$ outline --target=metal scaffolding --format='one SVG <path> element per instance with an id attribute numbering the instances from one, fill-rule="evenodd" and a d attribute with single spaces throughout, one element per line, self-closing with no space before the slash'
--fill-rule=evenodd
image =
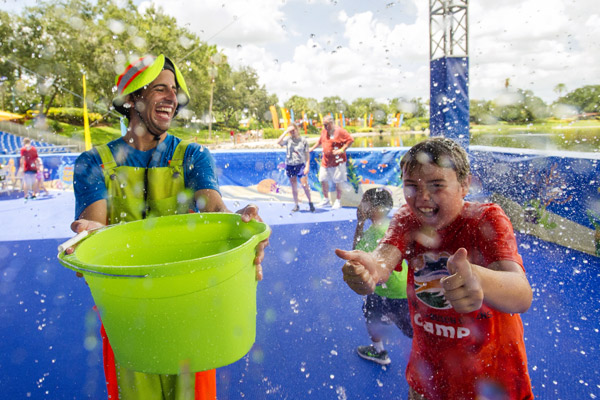
<path id="1" fill-rule="evenodd" d="M 430 0 L 430 60 L 437 59 L 443 57 L 468 57 L 468 0 Z"/>

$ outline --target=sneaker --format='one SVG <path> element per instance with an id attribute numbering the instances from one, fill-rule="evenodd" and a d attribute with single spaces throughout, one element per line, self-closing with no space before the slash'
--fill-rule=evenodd
<path id="1" fill-rule="evenodd" d="M 310 212 L 315 212 L 315 207 L 312 202 L 309 202 L 309 208 Z"/>
<path id="2" fill-rule="evenodd" d="M 331 207 L 331 203 L 330 203 L 329 199 L 325 199 L 317 205 L 319 206 L 317 207 Z"/>
<path id="3" fill-rule="evenodd" d="M 295 212 L 299 211 L 299 206 L 296 204 L 294 208 L 290 211 Z"/>
<path id="4" fill-rule="evenodd" d="M 336 200 L 331 208 L 334 209 L 338 209 L 342 207 L 339 199 L 337 200 Z"/>
<path id="5" fill-rule="evenodd" d="M 366 346 L 360 346 L 357 348 L 357 352 L 360 357 L 364 359 L 369 360 L 381 365 L 387 365 L 391 363 L 391 361 L 386 350 L 384 350 L 381 352 L 377 352 L 373 345 Z"/>

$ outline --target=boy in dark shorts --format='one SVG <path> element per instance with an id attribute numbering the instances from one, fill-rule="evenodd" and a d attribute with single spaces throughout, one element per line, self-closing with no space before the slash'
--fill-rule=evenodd
<path id="1" fill-rule="evenodd" d="M 363 307 L 367 330 L 372 341 L 371 345 L 357 347 L 357 352 L 360 357 L 385 366 L 391 362 L 387 352 L 384 348 L 381 335 L 381 329 L 384 324 L 394 323 L 407 337 L 412 338 L 413 332 L 410 320 L 406 290 L 407 267 L 404 261 L 402 271 L 394 271 L 385 285 L 379 285 L 375 288 L 375 292 L 366 296 Z M 365 192 L 357 209 L 357 224 L 352 248 L 368 252 L 373 251 L 384 236 L 390 222 L 388 215 L 393 206 L 393 200 L 389 191 L 384 188 L 372 188 Z M 365 220 L 371 220 L 371 224 L 368 229 L 364 230 Z"/>

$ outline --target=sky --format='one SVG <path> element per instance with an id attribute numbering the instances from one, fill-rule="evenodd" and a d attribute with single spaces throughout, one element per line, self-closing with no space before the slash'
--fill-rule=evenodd
<path id="1" fill-rule="evenodd" d="M 206 0 L 195 2 L 187 0 L 134 0 L 141 11 L 153 3 L 208 43 L 213 44 L 226 55 L 231 66 L 250 66 L 257 71 L 261 83 L 282 102 L 294 95 L 321 100 L 325 97 L 338 96 L 350 102 L 359 97 L 371 97 L 383 102 L 396 98 L 429 98 L 429 0 L 373 0 Z M 558 98 L 557 85 L 563 83 L 568 91 L 587 85 L 600 84 L 600 13 L 596 0 L 480 0 L 469 2 L 469 95 L 471 99 L 492 100 L 502 96 L 508 78 L 510 89 L 530 90 L 549 104 Z M 35 0 L 0 0 L 0 9 L 15 11 Z"/>

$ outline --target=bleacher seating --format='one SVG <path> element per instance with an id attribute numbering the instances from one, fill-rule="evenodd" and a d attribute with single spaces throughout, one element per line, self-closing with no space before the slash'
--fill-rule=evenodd
<path id="1" fill-rule="evenodd" d="M 20 150 L 23 146 L 23 137 L 0 131 L 0 154 L 10 155 L 11 154 L 20 154 Z M 39 155 L 40 154 L 61 153 L 69 151 L 68 147 L 64 146 L 54 145 L 49 143 L 32 140 L 32 144 L 37 150 Z"/>

